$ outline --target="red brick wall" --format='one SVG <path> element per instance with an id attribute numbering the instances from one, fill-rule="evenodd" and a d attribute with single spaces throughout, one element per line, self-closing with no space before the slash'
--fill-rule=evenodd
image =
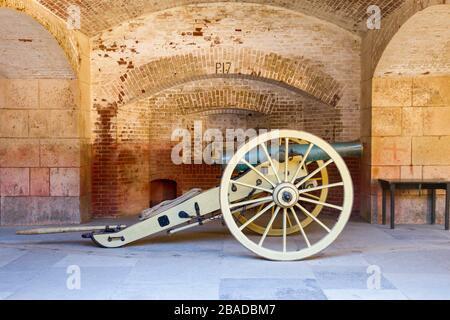
<path id="1" fill-rule="evenodd" d="M 288 10 L 257 4 L 230 4 L 225 7 L 217 4 L 185 6 L 150 14 L 126 25 L 121 25 L 103 32 L 92 39 L 92 75 L 94 79 L 93 92 L 95 126 L 94 130 L 93 207 L 95 215 L 135 214 L 149 204 L 149 182 L 153 179 L 173 179 L 178 182 L 180 193 L 194 187 L 210 187 L 219 184 L 220 169 L 201 166 L 174 167 L 169 157 L 173 144 L 169 142 L 172 131 L 178 127 L 184 128 L 192 115 L 213 110 L 238 109 L 264 114 L 264 127 L 306 130 L 333 142 L 359 139 L 360 38 L 341 28 Z M 199 28 L 204 32 L 202 36 L 192 33 Z M 225 64 L 225 69 L 217 69 L 217 64 Z"/>

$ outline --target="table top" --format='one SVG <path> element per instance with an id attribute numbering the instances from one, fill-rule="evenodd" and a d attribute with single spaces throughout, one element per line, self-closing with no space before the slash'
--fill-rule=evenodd
<path id="1" fill-rule="evenodd" d="M 381 182 L 386 182 L 392 184 L 449 184 L 450 182 L 449 180 L 435 179 L 386 179 L 377 179 Z"/>
<path id="2" fill-rule="evenodd" d="M 395 188 L 404 189 L 410 188 L 429 189 L 440 189 L 449 190 L 450 185 L 450 181 L 434 179 L 427 179 L 429 180 L 423 179 L 424 180 L 416 179 L 393 180 L 383 179 L 379 179 L 379 184 L 380 182 L 382 188 L 386 190 L 392 186 Z"/>

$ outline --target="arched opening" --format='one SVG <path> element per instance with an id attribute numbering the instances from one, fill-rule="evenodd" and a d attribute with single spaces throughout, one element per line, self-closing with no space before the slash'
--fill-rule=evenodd
<path id="1" fill-rule="evenodd" d="M 417 13 L 404 24 L 390 42 L 377 66 L 373 80 L 372 111 L 371 129 L 372 155 L 370 162 L 372 185 L 371 203 L 372 221 L 380 221 L 381 209 L 380 191 L 376 185 L 376 179 L 384 178 L 399 179 L 449 179 L 450 153 L 450 132 L 448 126 L 450 116 L 450 5 L 435 5 Z M 428 219 L 424 212 L 430 212 L 425 195 L 403 193 L 399 199 L 396 214 L 399 223 L 423 223 Z M 438 206 L 439 215 L 438 220 L 442 222 L 443 212 L 443 199 Z"/>
<path id="2" fill-rule="evenodd" d="M 176 181 L 165 179 L 157 179 L 150 182 L 150 207 L 156 206 L 162 202 L 168 200 L 172 200 L 177 198 L 177 185 Z"/>
<path id="3" fill-rule="evenodd" d="M 1 49 L 0 72 L 0 171 L 1 225 L 10 225 L 79 223 L 86 217 L 81 200 L 84 192 L 81 181 L 85 170 L 80 154 L 79 123 L 80 98 L 77 78 L 63 50 L 53 36 L 40 24 L 28 15 L 12 9 L 0 8 L 0 45 Z"/>
<path id="4" fill-rule="evenodd" d="M 223 169 L 221 165 L 212 165 L 207 162 L 203 153 L 213 144 L 204 135 L 218 133 L 227 142 L 227 131 L 240 137 L 251 133 L 256 134 L 273 129 L 291 129 L 308 131 L 332 142 L 343 140 L 343 131 L 342 116 L 339 110 L 307 95 L 278 86 L 245 79 L 228 79 L 200 80 L 166 89 L 151 97 L 118 108 L 116 122 L 118 139 L 116 144 L 117 152 L 115 167 L 119 180 L 119 208 L 121 213 L 134 215 L 147 207 L 150 201 L 149 196 L 153 191 L 147 182 L 176 176 L 178 196 L 194 188 L 209 189 L 220 184 Z M 180 135 L 173 136 L 178 129 L 188 133 L 191 141 L 189 162 L 177 163 L 173 161 L 173 149 L 183 141 Z M 349 161 L 357 185 L 359 170 L 358 161 Z M 196 155 L 195 140 L 202 139 L 200 153 Z M 200 159 L 200 163 L 196 163 L 196 159 Z"/>
<path id="5" fill-rule="evenodd" d="M 271 128 L 302 129 L 334 142 L 355 140 L 359 138 L 359 97 L 358 86 L 361 69 L 359 57 L 360 38 L 337 26 L 293 11 L 275 7 L 252 3 L 231 3 L 225 8 L 220 2 L 205 5 L 182 6 L 144 15 L 129 22 L 101 32 L 92 39 L 91 76 L 97 80 L 92 85 L 93 117 L 93 198 L 95 215 L 133 215 L 148 206 L 149 180 L 175 175 L 181 171 L 181 165 L 175 172 L 170 156 L 173 143 L 170 138 L 174 127 L 185 127 L 181 122 L 188 115 L 210 110 L 238 109 L 263 113 Z M 177 180 L 179 192 L 183 193 L 193 187 L 208 188 L 219 184 L 221 171 L 207 172 L 208 177 L 202 178 L 206 168 L 185 165 L 184 173 L 189 179 Z M 333 45 L 333 55 L 322 53 Z M 239 26 L 231 26 L 227 21 L 239 21 Z M 173 36 L 167 41 L 166 33 Z M 224 20 L 224 9 L 228 18 Z M 268 31 L 266 25 L 273 25 Z M 168 169 L 173 171 L 157 173 Z M 152 33 L 151 40 L 146 37 Z"/>

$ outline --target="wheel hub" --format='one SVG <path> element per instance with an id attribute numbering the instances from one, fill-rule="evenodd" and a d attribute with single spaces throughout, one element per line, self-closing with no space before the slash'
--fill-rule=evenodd
<path id="1" fill-rule="evenodd" d="M 297 189 L 294 184 L 288 183 L 283 183 L 279 185 L 278 185 L 275 190 L 273 194 L 273 196 L 275 203 L 279 206 L 283 208 L 290 208 L 294 206 L 298 201 L 299 197 L 299 194 Z"/>

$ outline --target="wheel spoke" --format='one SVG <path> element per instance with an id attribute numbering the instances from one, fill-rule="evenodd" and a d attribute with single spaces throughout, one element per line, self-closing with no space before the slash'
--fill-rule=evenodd
<path id="1" fill-rule="evenodd" d="M 258 170 L 252 165 L 244 159 L 239 160 L 252 170 L 262 178 L 270 184 L 275 188 L 276 186 L 273 182 L 268 179 L 265 175 Z"/>
<path id="2" fill-rule="evenodd" d="M 344 183 L 342 182 L 338 183 L 337 183 L 326 185 L 315 187 L 299 191 L 299 194 L 306 194 L 308 192 L 316 191 L 326 189 L 335 187 L 344 186 Z"/>
<path id="3" fill-rule="evenodd" d="M 259 206 L 262 206 L 266 203 L 261 204 L 257 203 L 256 204 L 252 204 L 252 205 L 245 206 L 245 210 L 249 210 L 255 208 Z M 240 209 L 237 209 L 233 211 L 230 212 L 233 214 L 235 214 L 240 212 L 244 210 L 242 208 L 238 208 Z M 243 214 L 239 214 L 242 216 L 246 213 L 241 213 Z"/>
<path id="4" fill-rule="evenodd" d="M 262 247 L 263 244 L 268 234 L 271 229 L 274 222 L 280 210 L 280 207 L 277 207 L 274 214 L 271 219 L 258 245 L 260 246 L 258 247 Z"/>
<path id="5" fill-rule="evenodd" d="M 297 178 L 297 177 L 300 172 L 300 171 L 305 164 L 306 161 L 311 151 L 314 146 L 312 143 L 311 143 L 308 148 L 307 151 L 303 157 L 301 163 L 300 163 L 298 168 L 294 175 L 292 180 L 291 181 L 292 185 L 294 183 Z"/>
<path id="6" fill-rule="evenodd" d="M 254 204 L 259 203 L 257 204 L 266 203 L 273 200 L 273 197 L 271 196 L 267 196 L 269 197 L 260 198 L 252 200 L 246 201 L 241 202 L 237 203 L 230 204 L 230 209 L 232 209 L 243 206 Z"/>
<path id="7" fill-rule="evenodd" d="M 302 201 L 308 202 L 313 204 L 320 205 L 327 207 L 336 209 L 342 211 L 343 209 L 343 207 L 338 206 L 323 202 L 319 201 L 317 201 L 310 199 L 302 197 L 299 197 L 299 200 Z"/>
<path id="8" fill-rule="evenodd" d="M 320 201 L 321 198 L 315 195 L 313 195 L 309 193 L 304 192 L 303 195 L 310 197 L 319 201 Z"/>
<path id="9" fill-rule="evenodd" d="M 267 206 L 261 211 L 250 219 L 244 224 L 240 227 L 240 229 L 241 231 L 245 229 L 247 226 L 256 220 L 269 210 L 275 206 L 275 203 L 273 202 Z"/>
<path id="10" fill-rule="evenodd" d="M 278 173 L 278 168 L 275 168 L 275 166 L 271 157 L 269 154 L 266 146 L 265 143 L 262 143 L 261 145 L 266 156 L 267 157 L 270 164 L 274 172 L 277 179 L 278 183 L 281 183 L 281 180 Z"/>
<path id="11" fill-rule="evenodd" d="M 236 181 L 233 181 L 232 185 L 233 184 L 234 184 L 249 188 L 258 190 L 266 192 L 272 194 L 273 192 L 273 190 L 270 190 L 262 187 L 256 186 L 255 186 L 248 184 Z"/>
<path id="12" fill-rule="evenodd" d="M 288 182 L 288 173 L 289 155 L 289 138 L 285 138 L 285 180 L 283 181 Z"/>
<path id="13" fill-rule="evenodd" d="M 329 165 L 334 162 L 331 158 L 329 161 L 328 161 L 324 164 L 315 170 L 307 176 L 301 181 L 297 184 L 296 183 L 296 188 L 298 188 L 307 181 L 319 172 L 321 171 Z"/>
<path id="14" fill-rule="evenodd" d="M 296 204 L 296 208 L 297 207 L 304 213 L 316 222 L 321 226 L 329 233 L 332 231 L 324 224 L 307 210 L 305 208 L 298 204 Z"/>
<path id="15" fill-rule="evenodd" d="M 306 234 L 302 225 L 299 220 L 295 211 L 294 208 L 290 208 L 295 220 L 299 227 L 301 233 L 309 249 L 311 246 L 310 242 Z"/>
<path id="16" fill-rule="evenodd" d="M 288 214 L 287 217 L 287 221 L 289 225 L 289 227 L 293 227 L 292 221 L 291 220 Z"/>

